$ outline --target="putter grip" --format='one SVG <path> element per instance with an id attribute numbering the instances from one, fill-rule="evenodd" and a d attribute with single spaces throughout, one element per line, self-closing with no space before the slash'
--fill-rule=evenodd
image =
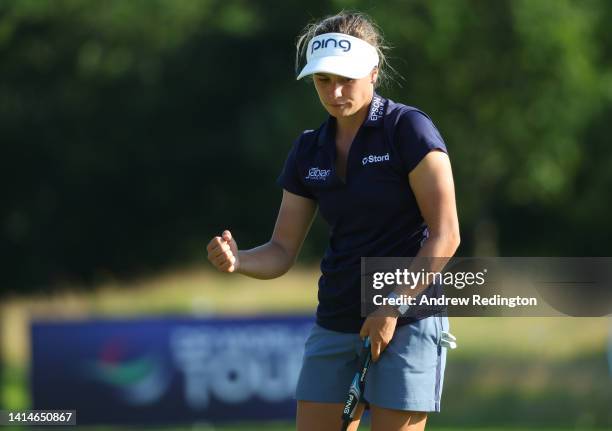
<path id="1" fill-rule="evenodd" d="M 370 363 L 371 357 L 370 338 L 366 337 L 361 351 L 359 357 L 359 368 L 354 377 L 349 388 L 347 399 L 345 403 L 342 416 L 343 422 L 343 429 L 346 429 L 346 427 L 350 421 L 354 416 L 355 411 L 363 392 L 366 374 Z"/>
<path id="2" fill-rule="evenodd" d="M 360 371 L 362 371 L 364 367 L 367 367 L 371 358 L 371 348 L 370 341 L 369 337 L 365 337 L 364 344 L 360 353 L 359 362 Z"/>

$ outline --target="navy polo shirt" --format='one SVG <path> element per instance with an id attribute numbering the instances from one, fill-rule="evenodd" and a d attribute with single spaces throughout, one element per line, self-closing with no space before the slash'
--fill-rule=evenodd
<path id="1" fill-rule="evenodd" d="M 330 226 L 329 243 L 322 260 L 318 294 L 317 323 L 324 328 L 342 332 L 359 332 L 364 320 L 360 315 L 360 271 L 361 257 L 396 256 L 415 256 L 429 234 L 408 181 L 408 174 L 432 150 L 447 151 L 444 141 L 429 117 L 418 109 L 394 102 L 375 94 L 369 108 L 369 112 L 352 143 L 348 154 L 345 182 L 336 175 L 335 164 L 336 154 L 335 137 L 336 119 L 331 116 L 318 129 L 303 132 L 294 143 L 277 182 L 281 187 L 290 192 L 317 201 L 321 215 Z M 401 317 L 397 325 L 408 324 L 415 319 Z"/>

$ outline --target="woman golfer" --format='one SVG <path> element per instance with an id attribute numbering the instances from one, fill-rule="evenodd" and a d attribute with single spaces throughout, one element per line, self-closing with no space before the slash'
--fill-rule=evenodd
<path id="1" fill-rule="evenodd" d="M 449 329 L 447 317 L 433 316 L 420 319 L 401 317 L 360 317 L 360 257 L 365 256 L 404 256 L 451 257 L 459 245 L 459 234 L 451 167 L 444 142 L 430 118 L 420 111 L 375 94 L 374 89 L 383 76 L 385 66 L 382 38 L 373 22 L 363 14 L 343 12 L 306 27 L 297 44 L 297 59 L 305 52 L 307 62 L 297 78 L 312 76 L 319 100 L 330 116 L 317 130 L 303 132 L 294 142 L 278 181 L 284 191 L 272 237 L 267 243 L 249 250 L 240 250 L 228 229 L 212 239 L 207 248 L 209 261 L 220 271 L 236 272 L 259 279 L 276 278 L 287 272 L 294 263 L 318 209 L 330 227 L 329 243 L 321 263 L 316 322 L 306 342 L 303 363 L 296 391 L 298 430 L 337 431 L 341 426 L 341 415 L 348 388 L 357 367 L 357 356 L 365 336 L 370 336 L 373 362 L 368 373 L 363 398 L 349 429 L 356 430 L 366 402 L 371 410 L 372 431 L 424 430 L 428 412 L 439 411 L 446 350 L 440 347 L 441 332 Z"/>

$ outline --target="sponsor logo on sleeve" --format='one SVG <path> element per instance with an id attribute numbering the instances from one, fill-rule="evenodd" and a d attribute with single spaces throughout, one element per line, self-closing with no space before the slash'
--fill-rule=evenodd
<path id="1" fill-rule="evenodd" d="M 311 180 L 324 181 L 329 177 L 331 169 L 321 169 L 318 167 L 311 167 L 308 171 L 308 175 L 304 179 Z"/>

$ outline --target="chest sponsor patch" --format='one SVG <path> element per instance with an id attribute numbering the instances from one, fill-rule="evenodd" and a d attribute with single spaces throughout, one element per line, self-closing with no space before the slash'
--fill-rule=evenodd
<path id="1" fill-rule="evenodd" d="M 385 162 L 390 160 L 389 152 L 385 154 L 381 155 L 368 155 L 362 158 L 362 165 L 364 166 L 368 164 Z"/>
<path id="2" fill-rule="evenodd" d="M 321 169 L 317 167 L 311 167 L 308 171 L 308 175 L 304 178 L 308 180 L 313 180 L 324 181 L 329 177 L 330 173 L 330 169 Z"/>

